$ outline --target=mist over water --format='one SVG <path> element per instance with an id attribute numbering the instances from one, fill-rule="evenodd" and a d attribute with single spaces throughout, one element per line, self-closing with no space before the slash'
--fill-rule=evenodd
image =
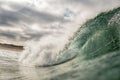
<path id="1" fill-rule="evenodd" d="M 9 1 L 1 1 L 0 4 L 1 4 L 0 9 L 1 9 L 0 14 L 1 21 L 0 22 L 0 37 L 1 43 L 11 43 L 16 45 L 20 45 L 24 46 L 23 52 L 10 51 L 6 50 L 0 50 L 0 79 L 5 80 L 62 80 L 102 80 L 120 80 L 120 66 L 119 61 L 120 57 L 119 53 L 120 53 L 119 49 L 120 45 L 119 44 L 120 38 L 119 34 L 120 24 L 120 10 L 119 6 L 120 1 L 118 0 L 111 1 L 109 0 L 100 1 L 92 0 L 58 0 L 60 1 L 52 0 L 36 0 L 30 1 L 24 0 L 21 2 L 17 2 L 13 0 L 12 2 L 8 0 Z"/>

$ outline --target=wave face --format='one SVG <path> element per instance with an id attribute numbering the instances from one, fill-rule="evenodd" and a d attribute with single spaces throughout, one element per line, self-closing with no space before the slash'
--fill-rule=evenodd
<path id="1" fill-rule="evenodd" d="M 94 19 L 92 19 L 88 21 L 80 28 L 76 34 L 74 39 L 68 48 L 68 49 L 72 49 L 77 51 L 81 54 L 84 54 L 86 57 L 86 59 L 90 59 L 94 58 L 93 59 L 101 56 L 106 54 L 110 52 L 113 52 L 119 50 L 120 45 L 119 40 L 120 42 L 120 30 L 119 32 L 120 28 L 120 8 L 118 8 L 114 10 L 109 12 L 103 13 L 102 13 L 99 15 Z"/>
<path id="2" fill-rule="evenodd" d="M 60 80 L 61 77 L 65 79 L 62 80 L 67 80 L 71 79 L 78 80 L 119 80 L 120 78 L 120 62 L 119 64 L 120 56 L 120 8 L 118 8 L 108 12 L 102 13 L 93 19 L 90 20 L 85 23 L 78 31 L 74 37 L 74 38 L 66 49 L 74 50 L 74 51 L 78 52 L 78 56 L 73 60 L 69 62 L 74 65 L 71 66 L 77 66 L 72 69 L 72 70 L 60 75 L 59 75 L 52 80 Z M 71 78 L 70 76 L 71 74 Z M 72 76 L 73 74 L 74 76 Z M 75 78 L 73 77 L 75 76 Z M 78 63 L 75 63 L 76 62 Z"/>

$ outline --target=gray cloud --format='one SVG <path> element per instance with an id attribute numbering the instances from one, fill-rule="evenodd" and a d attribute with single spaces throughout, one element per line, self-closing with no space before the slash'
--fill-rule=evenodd
<path id="1" fill-rule="evenodd" d="M 0 17 L 1 21 L 0 19 L 0 25 L 5 25 L 12 26 L 12 22 L 14 24 L 22 24 L 20 23 L 21 21 L 26 23 L 29 24 L 36 23 L 43 24 L 47 23 L 48 24 L 49 23 L 58 21 L 59 22 L 67 22 L 67 20 L 64 20 L 63 16 L 59 16 L 51 14 L 50 13 L 37 11 L 33 9 L 26 7 L 21 8 L 19 11 L 16 12 L 7 10 L 0 8 Z M 14 7 L 17 7 L 17 5 L 12 5 L 12 8 L 15 9 Z"/>
<path id="2" fill-rule="evenodd" d="M 68 3 L 75 4 L 73 3 L 78 4 L 84 4 L 88 6 L 89 5 L 93 5 L 93 2 L 90 0 L 65 0 L 67 4 Z"/>

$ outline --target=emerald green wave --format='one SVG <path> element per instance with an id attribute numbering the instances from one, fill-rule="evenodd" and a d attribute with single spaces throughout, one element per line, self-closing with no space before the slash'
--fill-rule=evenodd
<path id="1" fill-rule="evenodd" d="M 77 56 L 73 59 L 63 64 L 59 65 L 60 66 L 64 66 L 65 69 L 66 69 L 65 65 L 69 67 L 66 67 L 71 69 L 69 70 L 71 71 L 67 71 L 64 73 L 56 76 L 50 79 L 53 80 L 84 80 L 120 80 L 120 8 L 118 8 L 107 12 L 105 12 L 100 14 L 96 17 L 93 19 L 88 20 L 77 32 L 72 39 L 65 49 L 65 51 L 67 51 L 72 50 L 73 52 L 71 54 L 77 53 Z"/>
<path id="2" fill-rule="evenodd" d="M 75 36 L 74 40 L 71 43 L 68 48 L 68 49 L 72 49 L 78 51 L 80 55 L 81 54 L 83 54 L 87 57 L 85 58 L 88 59 L 96 58 L 110 52 L 116 51 L 120 49 L 120 8 L 118 8 L 116 9 L 108 12 L 102 13 L 95 18 L 88 21 L 81 27 L 80 28 Z"/>

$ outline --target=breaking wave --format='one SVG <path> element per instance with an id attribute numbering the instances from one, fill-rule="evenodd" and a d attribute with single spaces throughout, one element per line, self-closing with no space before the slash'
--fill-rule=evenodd
<path id="1" fill-rule="evenodd" d="M 60 42 L 59 38 L 54 38 L 50 36 L 46 37 L 45 39 L 41 40 L 38 42 L 32 41 L 28 41 L 26 45 L 25 49 L 19 59 L 22 63 L 23 64 L 33 66 L 51 66 L 63 63 L 73 59 L 80 56 L 80 55 L 84 56 L 85 59 L 93 59 L 109 53 L 109 52 L 113 52 L 119 50 L 119 37 L 120 17 L 120 8 L 118 8 L 107 12 L 103 12 L 93 19 L 88 20 L 88 21 L 79 28 L 78 29 L 76 32 L 76 33 L 71 34 L 74 36 L 68 40 L 67 41 L 68 37 L 63 38 L 62 42 L 61 40 Z M 60 46 L 56 46 L 57 43 Z M 66 42 L 68 44 L 65 44 Z M 75 32 L 74 30 L 73 32 Z M 62 44 L 63 42 L 64 44 Z"/>

